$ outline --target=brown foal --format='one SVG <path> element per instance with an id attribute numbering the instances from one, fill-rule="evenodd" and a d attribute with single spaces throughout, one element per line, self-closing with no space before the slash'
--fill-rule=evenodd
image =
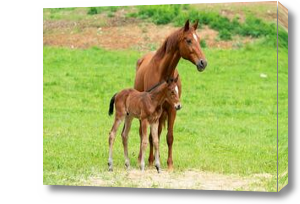
<path id="1" fill-rule="evenodd" d="M 114 103 L 116 111 L 114 123 L 109 134 L 109 154 L 108 165 L 109 171 L 113 171 L 113 160 L 112 158 L 113 146 L 117 130 L 121 122 L 125 119 L 124 127 L 122 133 L 121 133 L 124 151 L 125 163 L 127 169 L 130 165 L 128 154 L 128 136 L 133 118 L 138 118 L 141 122 L 142 128 L 142 137 L 140 145 L 140 148 L 142 152 L 141 156 L 140 167 L 142 171 L 144 171 L 145 165 L 144 158 L 146 149 L 148 144 L 147 133 L 147 128 L 150 124 L 150 131 L 155 151 L 155 166 L 159 174 L 160 171 L 159 148 L 158 131 L 159 119 L 163 111 L 162 104 L 167 100 L 169 104 L 173 104 L 174 109 L 179 110 L 181 107 L 177 83 L 178 76 L 174 79 L 169 79 L 166 81 L 160 82 L 146 92 L 140 92 L 134 89 L 125 89 L 113 96 L 110 102 L 109 115 L 113 115 Z"/>

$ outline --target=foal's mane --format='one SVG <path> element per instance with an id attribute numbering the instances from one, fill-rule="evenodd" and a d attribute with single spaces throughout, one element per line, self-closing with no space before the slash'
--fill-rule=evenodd
<path id="1" fill-rule="evenodd" d="M 150 92 L 155 89 L 161 85 L 165 82 L 167 83 L 175 81 L 174 80 L 174 78 L 170 78 L 166 81 L 162 81 L 156 84 L 146 91 L 146 92 Z"/>
<path id="2" fill-rule="evenodd" d="M 182 38 L 183 34 L 183 28 L 181 28 L 174 32 L 166 38 L 162 45 L 156 52 L 154 56 L 154 59 L 159 59 L 163 58 L 164 55 L 171 50 L 176 49 L 177 44 L 178 46 L 178 41 Z"/>
<path id="3" fill-rule="evenodd" d="M 166 81 L 162 81 L 153 86 L 149 89 L 145 92 L 150 92 L 158 87 L 164 83 Z"/>

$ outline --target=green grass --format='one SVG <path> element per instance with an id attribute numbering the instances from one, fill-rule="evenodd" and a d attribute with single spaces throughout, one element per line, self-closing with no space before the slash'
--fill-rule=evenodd
<path id="1" fill-rule="evenodd" d="M 60 20 L 75 21 L 88 20 L 95 19 L 94 15 L 99 14 L 106 13 L 108 17 L 113 17 L 115 12 L 119 10 L 120 9 L 127 9 L 131 7 L 123 6 L 105 6 L 103 7 L 80 7 L 60 8 L 44 8 L 43 11 L 43 19 L 46 20 Z"/>
<path id="2" fill-rule="evenodd" d="M 99 14 L 104 12 L 108 12 L 113 13 L 122 8 L 125 9 L 129 7 L 127 6 L 128 7 L 124 6 L 103 6 L 101 7 L 92 7 L 88 8 L 87 14 L 92 15 Z M 110 15 L 112 15 L 111 13 Z"/>
<path id="3" fill-rule="evenodd" d="M 43 11 L 43 20 L 71 20 L 76 21 L 81 20 L 86 18 L 86 8 L 76 8 L 73 7 L 69 8 L 44 8 Z"/>
<path id="4" fill-rule="evenodd" d="M 236 174 L 242 176 L 251 176 L 264 173 L 271 174 L 273 178 L 265 180 L 261 185 L 269 191 L 276 191 L 277 160 L 277 132 L 276 128 L 277 118 L 277 88 L 276 49 L 271 46 L 250 45 L 245 48 L 234 50 L 204 49 L 208 62 L 207 70 L 202 73 L 198 73 L 195 67 L 189 62 L 181 60 L 178 67 L 182 81 L 183 90 L 182 99 L 183 109 L 178 112 L 174 132 L 173 158 L 176 172 L 194 169 L 225 174 Z M 51 185 L 81 185 L 88 177 L 107 172 L 108 146 L 108 134 L 114 118 L 107 115 L 109 101 L 113 94 L 122 89 L 133 86 L 135 73 L 135 64 L 141 54 L 135 51 L 109 51 L 97 48 L 93 48 L 85 50 L 74 50 L 63 48 L 44 47 L 43 105 L 44 133 L 43 145 L 44 163 L 44 184 Z M 288 111 L 287 96 L 288 72 L 287 67 L 287 50 L 283 48 L 280 52 L 281 59 L 279 80 L 284 85 L 279 87 L 279 101 L 280 113 L 279 123 L 283 125 L 279 133 L 282 165 L 280 169 L 282 173 L 287 169 L 287 109 Z M 137 159 L 139 148 L 138 121 L 134 119 L 129 141 L 129 153 L 132 168 L 138 168 Z M 124 169 L 124 161 L 121 137 L 117 136 L 114 148 L 114 165 L 116 169 Z M 162 168 L 166 170 L 167 146 L 165 139 L 166 131 L 164 129 L 160 145 Z M 282 183 L 287 182 L 287 175 L 283 176 Z M 267 74 L 267 78 L 260 78 L 261 73 Z"/>
<path id="5" fill-rule="evenodd" d="M 279 47 L 285 46 L 289 42 L 279 39 L 279 43 L 278 64 L 278 74 L 279 72 L 278 81 L 278 99 L 280 103 L 278 105 L 278 115 L 279 119 L 278 124 L 278 170 L 279 190 L 288 184 L 288 69 L 287 71 L 288 63 L 288 50 L 283 49 Z"/>

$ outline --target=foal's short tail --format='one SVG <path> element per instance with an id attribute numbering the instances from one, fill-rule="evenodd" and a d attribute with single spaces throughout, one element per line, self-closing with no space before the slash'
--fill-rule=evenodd
<path id="1" fill-rule="evenodd" d="M 110 117 L 113 113 L 114 107 L 115 98 L 116 94 L 114 94 L 110 101 L 109 111 L 108 112 L 108 113 Z"/>

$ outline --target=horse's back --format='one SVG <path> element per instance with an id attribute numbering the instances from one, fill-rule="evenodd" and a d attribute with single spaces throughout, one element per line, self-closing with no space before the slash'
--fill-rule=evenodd
<path id="1" fill-rule="evenodd" d="M 150 52 L 144 55 L 144 56 L 139 59 L 138 60 L 136 65 L 136 69 L 137 73 L 143 66 L 144 68 L 144 65 L 149 63 L 153 56 L 154 56 L 155 52 Z"/>
<path id="2" fill-rule="evenodd" d="M 136 70 L 136 75 L 135 79 L 134 88 L 139 91 L 145 91 L 144 81 L 145 75 L 145 74 L 149 69 L 149 65 L 152 58 L 155 53 L 156 52 L 150 52 L 145 55 L 137 61 Z"/>

